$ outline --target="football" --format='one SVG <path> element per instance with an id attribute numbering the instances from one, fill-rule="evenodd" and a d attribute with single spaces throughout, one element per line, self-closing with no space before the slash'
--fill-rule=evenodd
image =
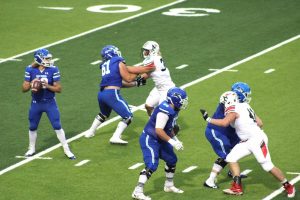
<path id="1" fill-rule="evenodd" d="M 35 79 L 35 81 L 34 79 L 31 83 L 31 91 L 34 93 L 36 93 L 41 90 L 42 86 L 42 84 L 40 80 Z"/>

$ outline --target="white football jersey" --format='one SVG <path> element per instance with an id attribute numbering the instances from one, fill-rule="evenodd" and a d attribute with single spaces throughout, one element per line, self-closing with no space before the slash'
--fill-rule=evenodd
<path id="1" fill-rule="evenodd" d="M 147 58 L 143 61 L 143 65 L 147 65 L 151 63 L 152 62 L 154 62 L 155 68 L 155 70 L 154 71 L 150 73 L 150 76 L 154 82 L 155 83 L 155 87 L 160 91 L 168 90 L 173 87 L 175 87 L 175 85 L 171 78 L 169 70 L 165 67 L 162 57 L 157 55 L 158 56 L 151 56 Z"/>
<path id="2" fill-rule="evenodd" d="M 236 118 L 235 122 L 230 125 L 237 130 L 236 131 L 236 132 L 238 136 L 241 140 L 247 140 L 253 137 L 258 137 L 262 138 L 264 133 L 262 129 L 258 126 L 256 122 L 256 118 L 255 114 L 253 110 L 248 103 L 238 103 L 236 104 L 231 106 L 227 108 L 225 108 L 225 115 L 231 112 L 233 112 L 238 113 L 239 117 L 237 118 Z"/>

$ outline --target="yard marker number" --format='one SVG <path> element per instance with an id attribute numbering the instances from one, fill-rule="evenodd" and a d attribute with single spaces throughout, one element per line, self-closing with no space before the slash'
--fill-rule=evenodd
<path id="1" fill-rule="evenodd" d="M 199 166 L 191 166 L 187 168 L 182 171 L 182 173 L 187 173 L 197 168 Z"/>
<path id="2" fill-rule="evenodd" d="M 134 170 L 132 169 L 136 169 L 143 165 L 145 163 L 137 163 L 128 168 L 129 169 Z"/>
<path id="3" fill-rule="evenodd" d="M 81 166 L 89 162 L 91 160 L 83 160 L 78 163 L 73 166 L 76 166 L 78 167 Z"/>

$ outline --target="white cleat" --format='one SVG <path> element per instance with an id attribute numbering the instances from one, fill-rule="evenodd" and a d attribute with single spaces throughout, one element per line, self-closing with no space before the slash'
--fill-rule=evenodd
<path id="1" fill-rule="evenodd" d="M 65 155 L 69 158 L 69 159 L 74 160 L 76 159 L 75 155 L 69 150 L 64 150 Z"/>
<path id="2" fill-rule="evenodd" d="M 128 144 L 128 142 L 123 140 L 120 138 L 115 137 L 111 137 L 109 141 L 111 142 L 109 143 L 116 144 Z"/>
<path id="3" fill-rule="evenodd" d="M 206 187 L 214 189 L 218 189 L 218 186 L 213 182 L 208 181 L 210 180 L 206 180 L 203 185 Z"/>
<path id="4" fill-rule="evenodd" d="M 169 186 L 171 187 L 164 186 L 164 191 L 167 192 L 180 193 L 184 193 L 184 191 L 180 189 L 175 187 L 176 186 Z"/>
<path id="5" fill-rule="evenodd" d="M 134 191 L 132 194 L 132 198 L 138 200 L 151 200 L 151 197 L 147 196 L 145 196 L 142 192 L 138 192 Z"/>
<path id="6" fill-rule="evenodd" d="M 35 149 L 31 148 L 29 148 L 29 150 L 25 153 L 25 157 L 30 157 L 34 155 L 35 153 Z"/>
<path id="7" fill-rule="evenodd" d="M 89 130 L 87 130 L 84 136 L 84 137 L 89 138 L 96 136 L 95 135 L 95 133 L 93 131 Z"/>

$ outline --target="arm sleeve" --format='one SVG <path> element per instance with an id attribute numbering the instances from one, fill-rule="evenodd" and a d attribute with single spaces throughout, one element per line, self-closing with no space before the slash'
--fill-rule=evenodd
<path id="1" fill-rule="evenodd" d="M 164 129 L 165 126 L 169 118 L 169 117 L 166 113 L 160 112 L 158 112 L 156 120 L 156 123 L 155 128 L 159 128 Z"/>
<path id="2" fill-rule="evenodd" d="M 31 81 L 30 74 L 30 67 L 26 67 L 25 73 L 24 80 L 30 82 Z"/>
<path id="3" fill-rule="evenodd" d="M 60 73 L 58 67 L 55 67 L 55 69 L 53 75 L 53 82 L 55 82 L 60 81 Z"/>

